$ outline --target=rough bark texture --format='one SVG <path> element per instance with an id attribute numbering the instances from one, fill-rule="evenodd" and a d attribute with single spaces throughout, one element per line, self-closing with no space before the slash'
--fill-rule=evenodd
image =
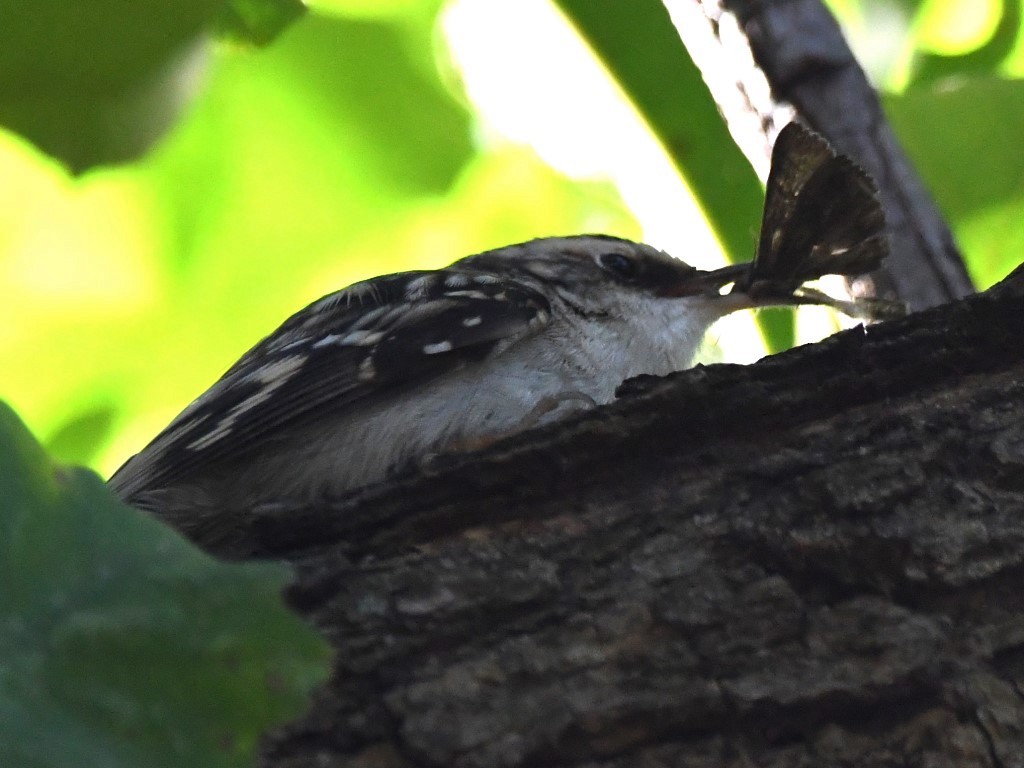
<path id="1" fill-rule="evenodd" d="M 754 57 L 778 99 L 791 103 L 806 122 L 827 137 L 838 148 L 857 160 L 879 183 L 896 257 L 874 278 L 880 294 L 897 295 L 918 310 L 968 295 L 973 289 L 947 225 L 889 127 L 878 98 L 845 41 L 837 23 L 820 0 L 721 0 L 722 6 L 736 15 L 751 45 Z"/>
<path id="2" fill-rule="evenodd" d="M 267 739 L 266 766 L 1012 766 L 1024 764 L 1024 310 L 1024 270 L 991 292 L 896 322 L 848 332 L 749 366 L 714 366 L 628 384 L 619 402 L 564 425 L 535 432 L 355 498 L 304 508 L 263 510 L 219 550 L 226 555 L 280 558 L 295 565 L 297 576 L 288 598 L 338 649 L 336 675 L 307 717 Z"/>

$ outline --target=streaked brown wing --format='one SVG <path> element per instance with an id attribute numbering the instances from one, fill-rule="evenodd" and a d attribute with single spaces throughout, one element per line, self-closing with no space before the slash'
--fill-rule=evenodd
<path id="1" fill-rule="evenodd" d="M 123 465 L 108 482 L 125 499 L 143 490 L 162 487 L 187 476 L 198 467 L 207 468 L 227 459 L 239 459 L 258 446 L 278 438 L 281 428 L 307 421 L 332 418 L 347 408 L 368 406 L 374 399 L 402 387 L 416 387 L 456 367 L 471 364 L 487 355 L 495 346 L 535 333 L 547 323 L 550 308 L 545 298 L 525 285 L 475 280 L 476 275 L 457 273 L 464 290 L 454 290 L 444 282 L 457 271 L 443 270 L 438 272 L 392 275 L 357 284 L 314 303 L 287 320 L 280 329 L 255 346 L 138 454 Z M 409 289 L 412 279 L 423 280 L 413 297 Z"/>

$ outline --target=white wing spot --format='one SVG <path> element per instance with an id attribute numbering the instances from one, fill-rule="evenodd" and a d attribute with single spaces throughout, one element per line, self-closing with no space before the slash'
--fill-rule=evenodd
<path id="1" fill-rule="evenodd" d="M 452 297 L 463 297 L 483 300 L 487 300 L 491 298 L 489 295 L 482 291 L 468 289 L 466 290 L 454 290 L 446 292 L 445 296 Z"/>
<path id="2" fill-rule="evenodd" d="M 378 343 L 386 334 L 380 331 L 356 330 L 348 334 L 338 342 L 339 345 L 350 346 L 372 346 Z"/>
<path id="3" fill-rule="evenodd" d="M 230 435 L 238 418 L 242 413 L 267 399 L 270 395 L 272 390 L 264 389 L 257 392 L 230 409 L 227 414 L 213 429 L 186 445 L 187 449 L 196 451 L 205 449 L 222 439 Z"/>
<path id="4" fill-rule="evenodd" d="M 470 281 L 469 277 L 463 274 L 457 273 L 450 273 L 445 278 L 444 283 L 447 288 L 461 288 L 467 286 Z"/>
<path id="5" fill-rule="evenodd" d="M 209 419 L 209 414 L 204 414 L 183 422 L 184 413 L 172 422 L 171 427 L 153 441 L 147 452 L 152 455 L 158 456 L 175 443 L 181 440 L 190 433 L 195 432 L 202 423 Z"/>
<path id="6" fill-rule="evenodd" d="M 185 446 L 189 450 L 202 450 L 230 435 L 238 419 L 244 414 L 269 399 L 273 392 L 282 386 L 300 369 L 307 359 L 305 355 L 295 355 L 261 367 L 243 381 L 256 381 L 264 386 L 228 410 L 226 414 L 212 429 Z"/>
<path id="7" fill-rule="evenodd" d="M 268 388 L 272 390 L 284 384 L 296 371 L 300 369 L 307 359 L 306 355 L 294 355 L 263 366 L 253 373 L 251 377 L 262 383 L 268 384 Z"/>
<path id="8" fill-rule="evenodd" d="M 412 279 L 406 286 L 405 291 L 405 298 L 409 301 L 416 301 L 425 297 L 433 281 L 433 276 L 429 274 Z"/>
<path id="9" fill-rule="evenodd" d="M 341 337 L 336 334 L 330 334 L 315 342 L 312 346 L 313 349 L 318 349 L 332 344 Z"/>
<path id="10" fill-rule="evenodd" d="M 482 316 L 474 316 L 462 319 L 462 324 L 465 328 L 478 326 L 482 324 Z"/>
<path id="11" fill-rule="evenodd" d="M 349 332 L 343 336 L 339 334 L 331 334 L 313 344 L 314 349 L 330 345 L 345 346 L 371 346 L 379 342 L 386 335 L 382 332 L 362 329 L 358 329 Z"/>
<path id="12" fill-rule="evenodd" d="M 376 326 L 389 312 L 393 311 L 392 307 L 386 305 L 363 312 L 358 318 L 352 327 L 358 329 L 364 329 Z"/>
<path id="13" fill-rule="evenodd" d="M 439 354 L 451 351 L 454 347 L 450 341 L 443 341 L 437 343 L 427 344 L 423 346 L 422 350 L 424 354 L 429 355 Z"/>

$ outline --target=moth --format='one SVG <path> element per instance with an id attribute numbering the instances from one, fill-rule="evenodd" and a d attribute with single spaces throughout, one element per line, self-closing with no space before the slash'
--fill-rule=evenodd
<path id="1" fill-rule="evenodd" d="M 732 265 L 713 271 L 708 278 L 724 285 L 733 281 L 733 291 L 761 300 L 774 299 L 787 304 L 814 304 L 830 306 L 851 316 L 877 320 L 903 316 L 907 310 L 901 302 L 865 296 L 850 300 L 838 299 L 802 284 L 829 274 L 858 276 L 877 270 L 890 252 L 885 216 L 873 178 L 849 157 L 835 151 L 824 137 L 794 121 L 783 128 L 774 145 L 762 221 L 754 259 L 748 263 Z"/>

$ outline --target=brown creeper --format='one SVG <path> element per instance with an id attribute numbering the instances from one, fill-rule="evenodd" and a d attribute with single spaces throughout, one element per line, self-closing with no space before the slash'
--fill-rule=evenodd
<path id="1" fill-rule="evenodd" d="M 828 272 L 853 274 L 875 269 L 885 252 L 884 221 L 869 178 L 815 135 L 796 127 L 784 129 L 779 141 L 798 155 L 788 167 L 777 151 L 768 193 L 769 209 L 755 262 L 702 272 L 649 246 L 599 234 L 540 239 L 471 256 L 440 270 L 389 275 L 358 283 L 309 305 L 254 347 L 109 480 L 113 489 L 131 504 L 173 516 L 208 516 L 287 498 L 311 499 L 377 482 L 431 454 L 485 443 L 580 408 L 610 402 L 623 379 L 642 374 L 664 374 L 687 367 L 710 324 L 731 311 L 759 305 L 835 301 L 802 290 L 802 282 Z M 719 290 L 728 283 L 736 284 L 731 294 Z"/>

